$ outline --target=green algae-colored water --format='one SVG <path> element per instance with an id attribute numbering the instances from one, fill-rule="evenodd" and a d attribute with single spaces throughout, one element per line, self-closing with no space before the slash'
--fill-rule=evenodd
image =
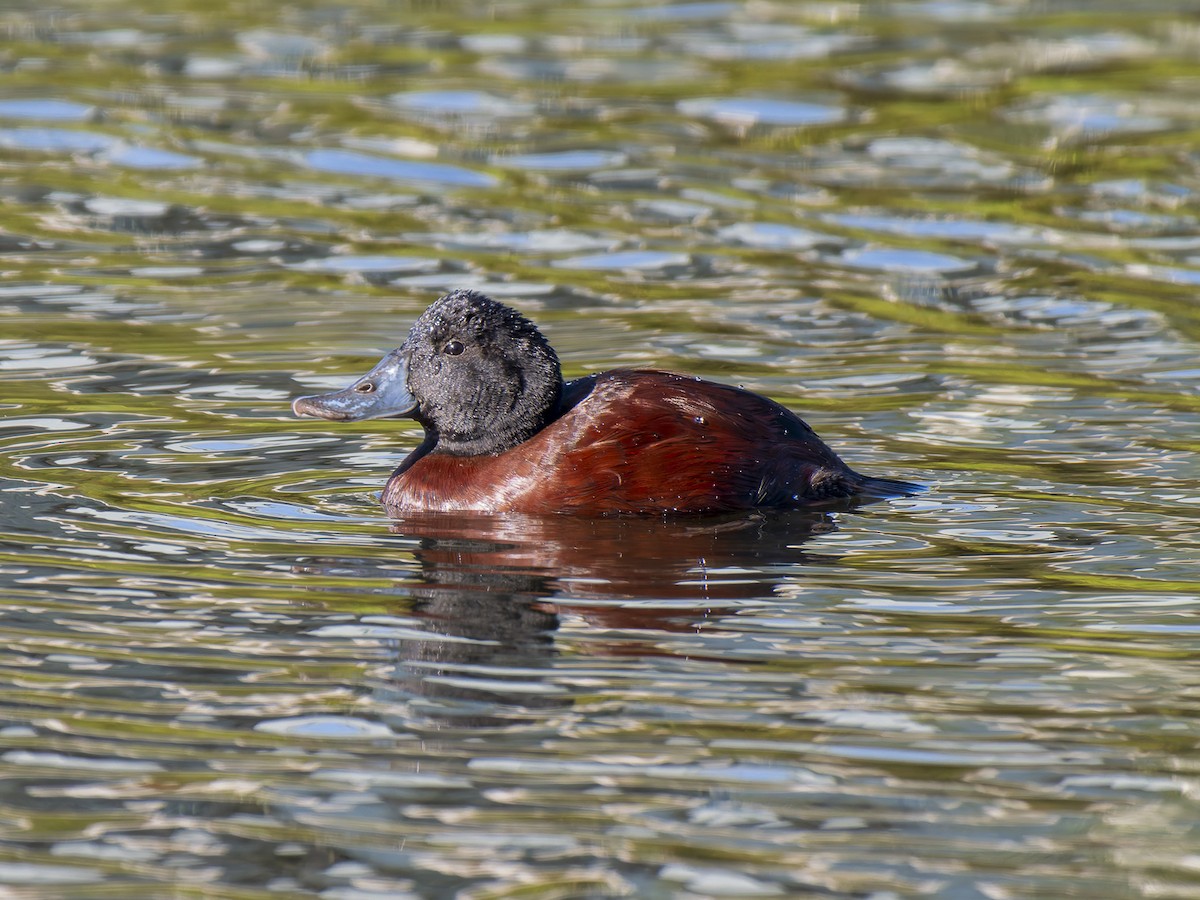
<path id="1" fill-rule="evenodd" d="M 459 2 L 134 5 L 69 1 L 50 7 L 0 3 L 0 895 L 17 897 L 646 898 L 801 896 L 851 898 L 1183 898 L 1200 896 L 1200 623 L 1200 302 L 1200 38 L 1192 5 L 1005 2 Z M 375 494 L 419 434 L 412 423 L 296 421 L 290 398 L 346 383 L 401 340 L 416 313 L 451 287 L 474 287 L 517 306 L 544 326 L 571 377 L 620 364 L 665 367 L 751 387 L 793 407 L 857 468 L 928 483 L 927 494 L 848 512 L 678 522 L 484 517 L 387 522 Z"/>

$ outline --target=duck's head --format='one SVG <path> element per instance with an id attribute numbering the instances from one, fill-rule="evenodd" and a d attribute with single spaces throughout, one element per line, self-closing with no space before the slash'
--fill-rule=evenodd
<path id="1" fill-rule="evenodd" d="M 343 391 L 297 398 L 292 404 L 295 414 L 342 421 L 387 417 L 406 417 L 418 420 L 434 440 L 436 451 L 465 456 L 497 454 L 530 438 L 553 418 L 563 387 L 559 359 L 535 325 L 518 312 L 479 293 L 460 289 L 438 299 L 415 321 L 403 345 L 387 354 L 377 365 Z"/>

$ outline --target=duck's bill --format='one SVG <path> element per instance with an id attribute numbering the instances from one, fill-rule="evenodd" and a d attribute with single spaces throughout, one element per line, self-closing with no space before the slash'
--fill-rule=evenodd
<path id="1" fill-rule="evenodd" d="M 393 351 L 383 358 L 375 367 L 344 390 L 323 394 L 300 397 L 292 402 L 294 414 L 339 421 L 353 421 L 393 416 L 398 417 L 411 416 L 419 405 L 407 389 L 407 361 L 399 351 Z"/>

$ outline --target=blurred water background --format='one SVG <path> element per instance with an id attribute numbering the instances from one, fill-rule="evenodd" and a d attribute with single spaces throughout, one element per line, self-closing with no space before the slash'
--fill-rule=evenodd
<path id="1" fill-rule="evenodd" d="M 343 0 L 280 3 L 3 2 L 0 20 L 0 897 L 574 898 L 579 897 L 1200 898 L 1200 537 L 1200 229 L 1200 17 L 1195 3 L 1005 0 L 641 2 L 634 0 Z M 573 376 L 621 364 L 666 367 L 743 385 L 791 405 L 857 468 L 930 483 L 928 494 L 844 513 L 689 521 L 385 520 L 375 495 L 418 433 L 413 423 L 336 424 L 292 419 L 290 397 L 346 383 L 402 339 L 414 315 L 452 287 L 482 288 L 541 322 Z"/>

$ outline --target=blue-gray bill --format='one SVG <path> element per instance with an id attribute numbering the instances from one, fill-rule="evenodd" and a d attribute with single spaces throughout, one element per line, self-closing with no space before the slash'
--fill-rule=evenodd
<path id="1" fill-rule="evenodd" d="M 352 421 L 394 416 L 408 416 L 416 410 L 418 404 L 407 388 L 407 358 L 398 349 L 385 356 L 377 365 L 347 388 L 336 392 L 300 397 L 293 401 L 292 408 L 297 415 L 340 421 Z"/>

